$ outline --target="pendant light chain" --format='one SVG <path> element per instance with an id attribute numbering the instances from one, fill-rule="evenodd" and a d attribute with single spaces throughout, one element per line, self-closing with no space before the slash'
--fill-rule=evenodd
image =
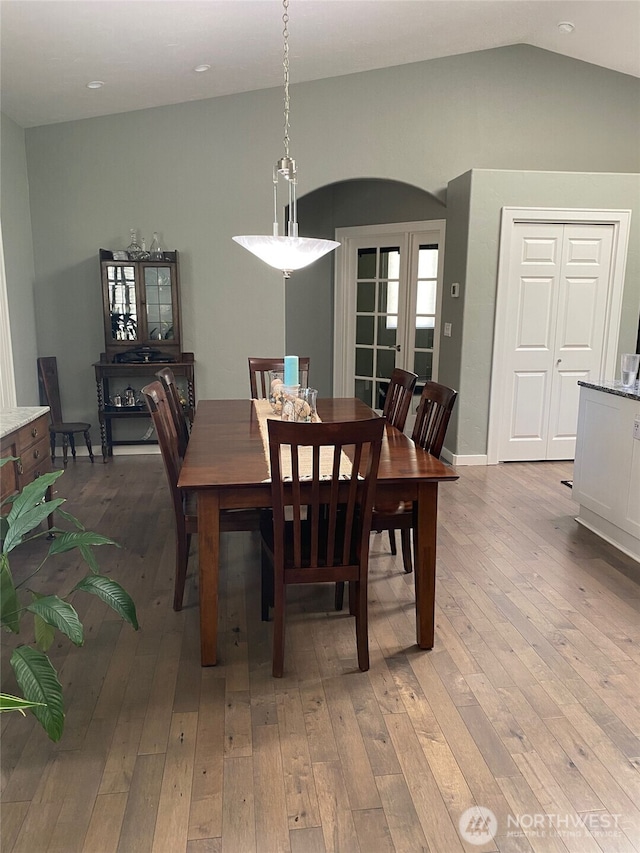
<path id="1" fill-rule="evenodd" d="M 284 147 L 285 157 L 289 159 L 289 147 L 290 143 L 289 132 L 290 127 L 289 118 L 290 106 L 289 83 L 289 46 L 288 42 L 289 34 L 288 26 L 289 18 L 288 12 L 289 0 L 283 0 L 283 4 L 284 12 L 282 17 L 283 25 L 283 35 L 284 41 L 283 58 L 284 80 Z"/>

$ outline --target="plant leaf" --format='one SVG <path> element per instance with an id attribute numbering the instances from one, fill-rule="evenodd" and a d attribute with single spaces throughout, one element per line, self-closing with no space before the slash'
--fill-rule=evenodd
<path id="1" fill-rule="evenodd" d="M 85 530 L 84 525 L 74 516 L 70 513 L 65 510 L 59 508 L 56 510 L 56 514 L 59 515 L 64 519 L 75 526 L 78 530 Z"/>
<path id="2" fill-rule="evenodd" d="M 52 645 L 55 635 L 55 628 L 49 624 L 41 617 L 37 614 L 34 614 L 34 634 L 36 646 L 40 651 L 47 652 Z"/>
<path id="3" fill-rule="evenodd" d="M 8 456 L 0 458 L 0 468 L 2 467 L 9 462 L 16 461 L 17 461 L 19 457 Z"/>
<path id="4" fill-rule="evenodd" d="M 26 485 L 15 499 L 9 517 L 9 521 L 11 525 L 19 515 L 43 501 L 45 497 L 47 490 L 64 472 L 62 470 L 41 475 Z"/>
<path id="5" fill-rule="evenodd" d="M 115 541 L 101 534 L 84 530 L 78 531 L 66 531 L 50 543 L 49 554 L 53 555 L 65 552 L 83 546 L 98 546 L 106 544 L 115 545 L 120 548 Z"/>
<path id="6" fill-rule="evenodd" d="M 74 587 L 74 591 L 79 590 L 98 596 L 137 630 L 138 626 L 135 604 L 129 595 L 116 581 L 101 575 L 91 575 L 84 578 Z"/>
<path id="7" fill-rule="evenodd" d="M 0 712 L 11 711 L 17 710 L 23 713 L 24 717 L 23 709 L 28 709 L 42 705 L 42 703 L 30 702 L 23 698 L 14 696 L 10 694 L 0 693 Z"/>
<path id="8" fill-rule="evenodd" d="M 107 544 L 115 545 L 120 548 L 118 544 L 109 538 L 97 533 L 84 530 L 80 531 L 66 531 L 52 541 L 49 550 L 49 555 L 54 555 L 78 548 L 83 558 L 93 572 L 98 574 L 98 566 L 96 558 L 91 547 Z"/>
<path id="9" fill-rule="evenodd" d="M 37 615 L 49 625 L 64 633 L 77 647 L 83 644 L 83 628 L 77 613 L 72 605 L 55 595 L 50 595 L 43 597 L 38 597 L 27 606 L 27 610 Z"/>
<path id="10" fill-rule="evenodd" d="M 62 475 L 63 470 L 42 475 L 26 485 L 13 501 L 7 518 L 8 526 L 6 537 L 3 542 L 3 552 L 8 553 L 21 542 L 23 536 L 43 521 L 65 501 L 59 497 L 49 501 L 45 500 L 47 489 Z"/>
<path id="11" fill-rule="evenodd" d="M 64 726 L 64 713 L 62 689 L 55 670 L 46 654 L 27 646 L 20 646 L 12 652 L 11 665 L 21 690 L 27 700 L 36 703 L 41 703 L 43 707 L 34 707 L 30 709 L 46 731 L 51 740 L 58 741 L 62 734 Z"/>
<path id="12" fill-rule="evenodd" d="M 8 557 L 4 553 L 0 555 L 0 624 L 5 625 L 14 633 L 18 633 L 20 625 L 20 606 L 10 570 Z"/>

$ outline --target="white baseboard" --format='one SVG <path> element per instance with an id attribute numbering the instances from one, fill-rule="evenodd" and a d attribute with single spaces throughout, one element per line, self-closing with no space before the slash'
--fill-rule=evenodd
<path id="1" fill-rule="evenodd" d="M 121 456 L 144 455 L 152 454 L 156 455 L 160 454 L 160 449 L 158 444 L 150 444 L 148 445 L 127 445 L 117 446 L 113 448 L 113 456 Z M 76 455 L 79 457 L 89 457 L 88 451 L 85 445 L 82 446 L 76 445 Z M 99 444 L 96 448 L 95 444 L 92 448 L 94 454 L 94 458 L 102 457 L 102 449 Z M 56 460 L 62 459 L 62 447 L 56 447 Z M 72 458 L 70 450 L 67 457 Z"/>
<path id="2" fill-rule="evenodd" d="M 444 448 L 441 455 L 444 460 L 449 464 L 458 467 L 470 465 L 488 465 L 488 458 L 486 454 L 467 455 L 455 454 Z"/>

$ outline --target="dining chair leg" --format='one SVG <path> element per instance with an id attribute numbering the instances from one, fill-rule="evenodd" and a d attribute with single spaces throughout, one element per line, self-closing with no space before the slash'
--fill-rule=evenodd
<path id="1" fill-rule="evenodd" d="M 52 465 L 55 461 L 56 441 L 56 435 L 54 432 L 50 432 L 50 452 Z"/>
<path id="2" fill-rule="evenodd" d="M 401 529 L 401 540 L 403 563 L 405 573 L 412 573 L 412 558 L 411 535 L 411 531 L 408 529 Z"/>
<path id="3" fill-rule="evenodd" d="M 337 581 L 335 587 L 335 601 L 334 605 L 336 611 L 340 611 L 343 609 L 344 591 L 344 581 Z"/>
<path id="4" fill-rule="evenodd" d="M 174 591 L 174 598 L 173 607 L 174 611 L 179 611 L 182 609 L 186 577 L 190 536 L 183 530 L 176 530 L 176 557 Z"/>
<path id="5" fill-rule="evenodd" d="M 88 450 L 89 456 L 92 463 L 94 462 L 94 457 L 89 430 L 86 430 L 84 434 L 85 443 Z"/>
<path id="6" fill-rule="evenodd" d="M 63 465 L 66 467 L 68 460 L 68 451 L 69 439 L 68 434 L 64 433 L 63 436 Z"/>
<path id="7" fill-rule="evenodd" d="M 274 593 L 274 615 L 273 638 L 273 660 L 272 671 L 273 677 L 283 677 L 284 653 L 285 627 L 285 587 L 280 578 L 275 578 L 274 581 L 275 588 Z"/>
<path id="8" fill-rule="evenodd" d="M 352 588 L 355 593 L 354 598 L 356 599 L 355 606 L 356 630 L 357 653 L 359 669 L 364 672 L 369 670 L 370 663 L 369 658 L 368 633 L 367 581 L 355 581 Z"/>
<path id="9" fill-rule="evenodd" d="M 71 450 L 72 456 L 75 460 L 76 455 L 75 442 L 75 438 L 73 433 L 69 433 L 68 435 L 69 445 Z"/>
<path id="10" fill-rule="evenodd" d="M 395 533 L 394 529 L 389 529 L 388 531 L 390 547 L 392 555 L 396 555 L 397 551 Z"/>
<path id="11" fill-rule="evenodd" d="M 272 564 L 266 554 L 264 546 L 261 546 L 261 620 L 265 622 L 269 621 L 269 609 L 274 605 L 274 581 Z"/>

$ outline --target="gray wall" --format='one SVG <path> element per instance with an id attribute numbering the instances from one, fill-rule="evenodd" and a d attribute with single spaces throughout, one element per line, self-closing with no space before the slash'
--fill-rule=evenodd
<path id="1" fill-rule="evenodd" d="M 39 352 L 59 356 L 66 417 L 96 421 L 92 364 L 104 348 L 97 249 L 125 247 L 130 227 L 138 227 L 147 238 L 158 229 L 165 248 L 179 248 L 182 262 L 184 350 L 195 352 L 198 396 L 235 397 L 248 393 L 246 358 L 249 354 L 282 352 L 285 347 L 285 291 L 281 277 L 232 242 L 233 234 L 269 232 L 271 220 L 271 170 L 281 152 L 281 90 L 275 89 L 27 130 L 26 143 L 35 266 L 35 289 Z M 292 151 L 300 168 L 300 194 L 352 179 L 386 179 L 410 185 L 444 200 L 449 180 L 473 168 L 640 172 L 639 80 L 527 46 L 515 46 L 292 86 Z M 331 260 L 325 263 L 322 287 L 308 288 L 298 325 L 313 320 L 315 351 L 331 339 L 330 282 Z M 459 370 L 463 376 L 469 352 L 463 351 Z M 479 364 L 486 386 L 490 363 Z M 300 216 L 301 235 L 313 236 Z"/>
<path id="2" fill-rule="evenodd" d="M 17 400 L 18 405 L 31 406 L 39 404 L 36 364 L 37 351 L 34 300 L 34 282 L 35 278 L 28 189 L 27 166 L 25 151 L 24 130 L 4 115 L 0 114 L 0 215 L 7 288 Z"/>

